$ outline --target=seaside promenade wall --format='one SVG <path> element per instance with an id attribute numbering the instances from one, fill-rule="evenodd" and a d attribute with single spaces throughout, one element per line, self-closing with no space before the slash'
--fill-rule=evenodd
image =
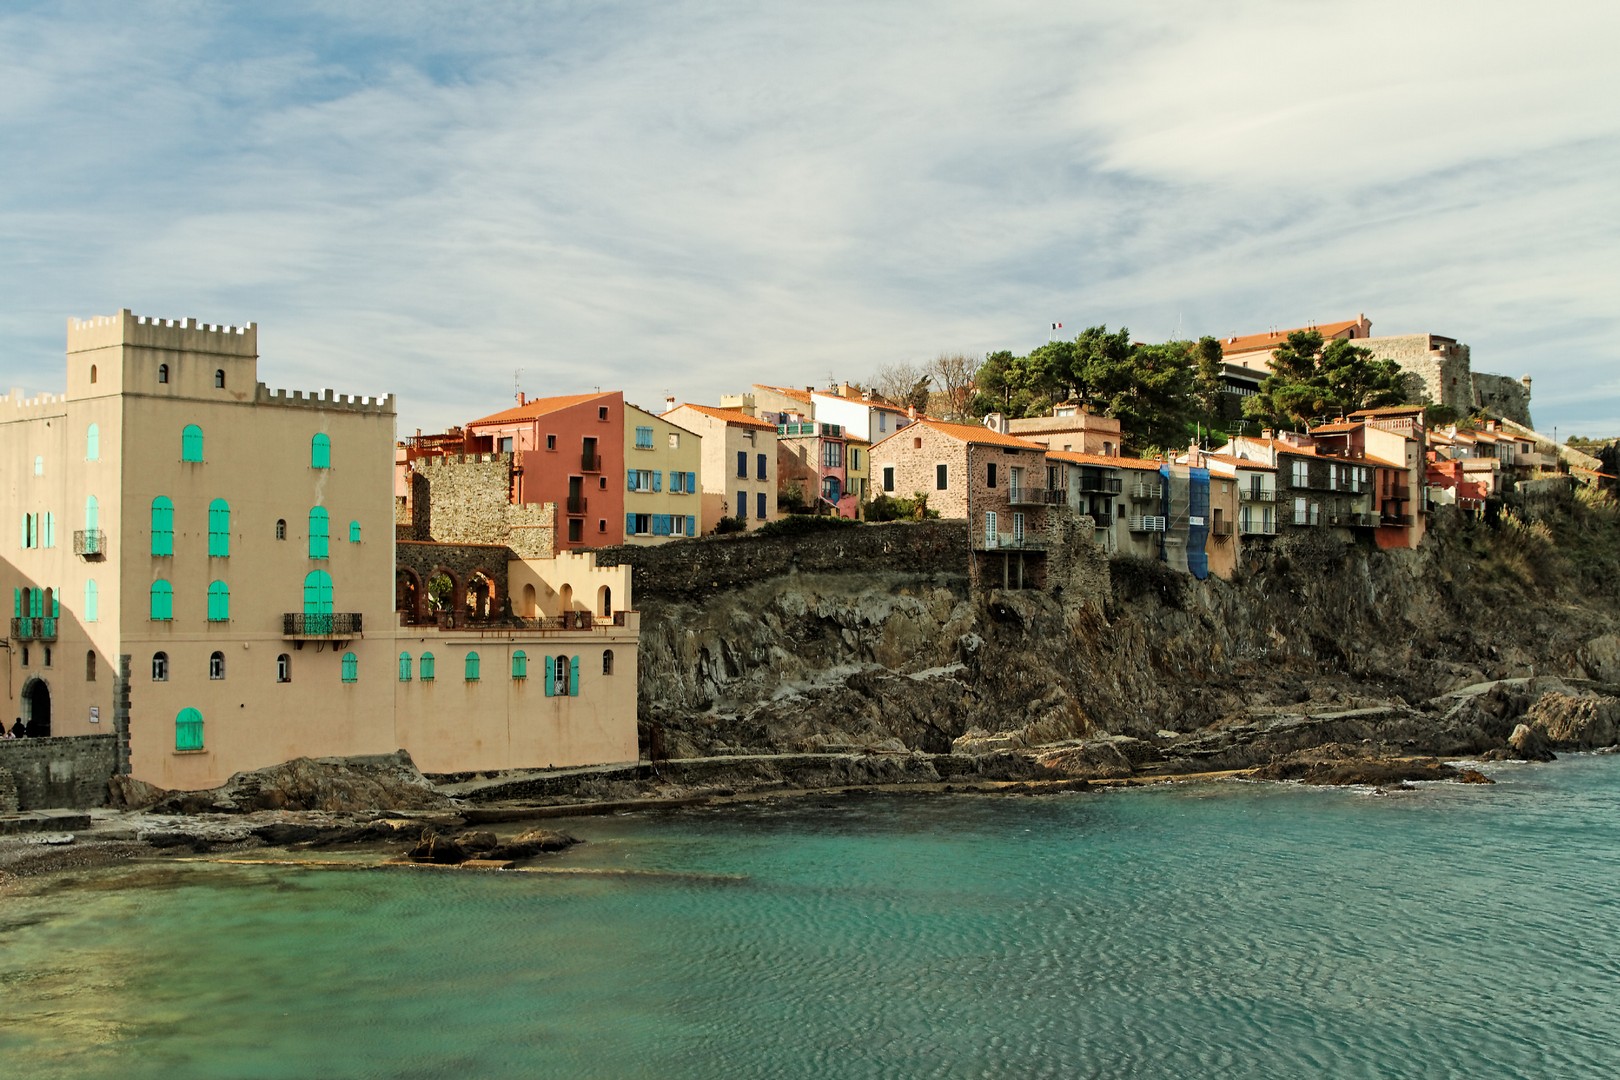
<path id="1" fill-rule="evenodd" d="M 81 809 L 105 805 L 108 798 L 108 781 L 117 769 L 116 735 L 96 735 L 0 740 L 0 811 L 70 808 Z"/>

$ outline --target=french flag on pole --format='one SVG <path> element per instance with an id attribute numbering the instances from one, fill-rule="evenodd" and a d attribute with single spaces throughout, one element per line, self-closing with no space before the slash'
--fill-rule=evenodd
<path id="1" fill-rule="evenodd" d="M 1063 324 L 1059 322 L 1052 323 L 1052 327 L 1053 331 L 1062 329 Z"/>

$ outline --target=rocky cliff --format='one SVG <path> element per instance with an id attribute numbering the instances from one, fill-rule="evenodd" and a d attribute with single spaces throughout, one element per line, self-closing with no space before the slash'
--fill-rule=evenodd
<path id="1" fill-rule="evenodd" d="M 643 614 L 640 670 L 644 748 L 658 758 L 845 749 L 912 750 L 1073 748 L 1139 769 L 1156 761 L 1230 769 L 1266 760 L 1274 750 L 1347 742 L 1388 751 L 1471 754 L 1499 747 L 1544 692 L 1602 699 L 1619 683 L 1620 527 L 1612 501 L 1564 495 L 1511 508 L 1487 523 L 1439 513 L 1422 549 L 1384 552 L 1311 530 L 1248 545 L 1238 580 L 1196 582 L 1152 561 L 1106 557 L 1089 542 L 1064 561 L 1066 579 L 1043 591 L 968 590 L 964 532 L 959 558 L 935 557 L 927 565 L 882 554 L 904 538 L 804 569 L 795 557 L 755 566 L 749 579 L 703 588 L 705 570 L 661 580 L 657 567 L 637 567 L 637 602 Z M 946 551 L 932 525 L 931 550 Z"/>

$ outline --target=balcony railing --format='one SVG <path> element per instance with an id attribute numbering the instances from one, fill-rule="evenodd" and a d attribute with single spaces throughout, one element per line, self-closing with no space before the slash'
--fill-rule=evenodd
<path id="1" fill-rule="evenodd" d="M 362 634 L 362 613 L 353 612 L 349 613 L 285 613 L 283 617 L 283 638 L 294 639 L 353 638 Z"/>
<path id="2" fill-rule="evenodd" d="M 1410 514 L 1386 514 L 1381 515 L 1381 522 L 1382 526 L 1408 527 L 1413 524 L 1413 516 Z"/>
<path id="3" fill-rule="evenodd" d="M 1130 498 L 1140 500 L 1152 500 L 1162 498 L 1164 491 L 1162 484 L 1155 482 L 1138 482 L 1131 485 L 1129 493 Z"/>
<path id="4" fill-rule="evenodd" d="M 581 469 L 585 472 L 597 472 L 601 470 L 602 464 L 602 458 L 600 454 L 592 451 L 584 451 L 581 456 Z"/>
<path id="5" fill-rule="evenodd" d="M 568 496 L 566 499 L 566 513 L 575 515 L 586 513 L 588 502 L 587 497 L 582 496 Z"/>
<path id="6" fill-rule="evenodd" d="M 1092 513 L 1088 515 L 1093 521 L 1095 529 L 1107 529 L 1112 528 L 1114 520 L 1113 515 L 1105 513 Z"/>
<path id="7" fill-rule="evenodd" d="M 810 422 L 797 422 L 776 425 L 779 436 L 814 436 L 819 435 L 834 438 L 842 437 L 842 426 L 837 424 Z"/>
<path id="8" fill-rule="evenodd" d="M 1243 500 L 1257 502 L 1276 502 L 1277 495 L 1274 488 L 1252 487 L 1240 488 L 1240 495 Z"/>
<path id="9" fill-rule="evenodd" d="M 1020 486 L 1016 488 L 1009 488 L 1008 499 L 1010 505 L 1067 505 L 1067 492 L 1061 489 Z"/>
<path id="10" fill-rule="evenodd" d="M 1167 528 L 1167 520 L 1165 516 L 1151 515 L 1136 515 L 1128 517 L 1128 529 L 1132 532 L 1165 532 Z"/>
<path id="11" fill-rule="evenodd" d="M 1088 476 L 1083 474 L 1079 481 L 1079 488 L 1080 492 L 1118 494 L 1122 491 L 1122 480 L 1117 477 Z"/>
<path id="12" fill-rule="evenodd" d="M 1218 537 L 1230 536 L 1232 532 L 1232 525 L 1230 521 L 1223 519 L 1217 519 L 1212 524 L 1211 529 L 1211 533 Z"/>
<path id="13" fill-rule="evenodd" d="M 631 613 L 627 611 L 615 611 L 609 616 L 596 615 L 589 611 L 581 610 L 561 615 L 530 617 L 499 617 L 487 619 L 457 618 L 454 613 L 442 610 L 428 613 L 417 619 L 408 612 L 398 612 L 402 626 L 436 625 L 442 630 L 457 630 L 490 633 L 512 632 L 604 630 L 610 627 L 627 627 Z"/>
<path id="14" fill-rule="evenodd" d="M 104 558 L 106 553 L 107 535 L 102 529 L 87 529 L 74 531 L 74 554 L 89 559 L 99 559 Z"/>
<path id="15" fill-rule="evenodd" d="M 998 532 L 983 536 L 983 550 L 1015 550 L 1044 551 L 1047 546 L 1046 541 L 1042 538 L 1030 533 L 1019 536 L 1009 533 Z"/>
<path id="16" fill-rule="evenodd" d="M 1276 531 L 1275 523 L 1271 521 L 1249 521 L 1240 523 L 1240 534 L 1245 535 L 1275 535 Z"/>
<path id="17" fill-rule="evenodd" d="M 11 634 L 16 641 L 56 641 L 58 634 L 57 619 L 53 617 L 22 617 L 11 619 Z"/>

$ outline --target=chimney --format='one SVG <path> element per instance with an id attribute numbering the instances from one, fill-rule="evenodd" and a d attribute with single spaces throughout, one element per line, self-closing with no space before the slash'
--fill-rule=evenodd
<path id="1" fill-rule="evenodd" d="M 1261 432 L 1262 439 L 1269 440 L 1273 438 L 1274 434 L 1274 430 L 1270 428 L 1264 428 Z"/>
<path id="2" fill-rule="evenodd" d="M 907 410 L 907 415 L 910 420 L 915 420 L 917 417 L 917 410 L 915 405 L 908 405 Z"/>
<path id="3" fill-rule="evenodd" d="M 676 407 L 676 398 L 672 395 L 667 395 L 665 399 L 666 412 L 672 410 Z"/>
<path id="4" fill-rule="evenodd" d="M 517 395 L 517 400 L 520 407 L 526 405 L 527 401 L 525 392 L 520 390 Z"/>

